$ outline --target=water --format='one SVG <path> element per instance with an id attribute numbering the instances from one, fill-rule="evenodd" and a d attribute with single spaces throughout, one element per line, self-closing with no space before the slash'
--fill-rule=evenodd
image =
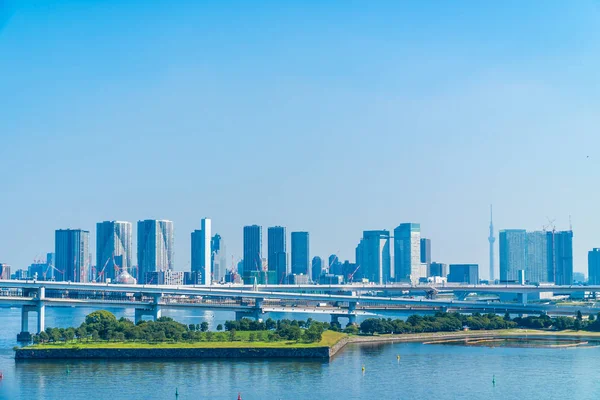
<path id="1" fill-rule="evenodd" d="M 0 399 L 20 400 L 43 399 L 174 399 L 176 387 L 180 400 L 195 399 L 235 400 L 240 391 L 244 400 L 283 399 L 347 400 L 354 399 L 504 399 L 595 399 L 600 388 L 600 348 L 539 349 L 533 348 L 498 348 L 411 344 L 397 344 L 349 346 L 331 361 L 265 360 L 196 360 L 120 361 L 71 361 L 15 362 L 12 349 L 20 326 L 20 309 L 0 309 L 0 367 L 5 377 L 0 383 Z M 233 313 L 178 310 L 164 313 L 184 323 L 208 322 L 212 327 L 234 317 Z M 77 326 L 92 309 L 74 308 L 49 308 L 47 312 L 47 326 Z M 122 311 L 112 310 L 118 316 L 133 317 L 133 310 Z M 402 355 L 399 363 L 396 354 Z M 495 375 L 496 385 L 491 384 Z"/>

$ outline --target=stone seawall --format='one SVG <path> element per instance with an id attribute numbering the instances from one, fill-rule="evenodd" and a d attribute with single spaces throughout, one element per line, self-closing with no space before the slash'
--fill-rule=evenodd
<path id="1" fill-rule="evenodd" d="M 20 360 L 34 359 L 38 360 L 43 359 L 140 359 L 163 358 L 313 358 L 328 359 L 346 344 L 339 346 L 340 342 L 333 347 L 281 348 L 161 348 L 101 349 L 97 348 L 91 349 L 29 349 L 25 348 L 15 350 L 15 359 Z"/>

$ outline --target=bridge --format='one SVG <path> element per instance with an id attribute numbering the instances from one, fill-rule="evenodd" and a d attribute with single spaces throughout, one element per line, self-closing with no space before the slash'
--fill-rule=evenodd
<path id="1" fill-rule="evenodd" d="M 31 311 L 37 314 L 37 333 L 45 330 L 45 308 L 66 306 L 111 307 L 134 308 L 136 323 L 146 316 L 156 319 L 160 317 L 162 308 L 193 308 L 234 311 L 237 319 L 244 317 L 258 318 L 265 313 L 274 312 L 307 313 L 327 314 L 336 322 L 341 316 L 354 324 L 358 315 L 371 315 L 374 310 L 430 310 L 529 314 L 546 313 L 550 315 L 573 315 L 580 311 L 585 314 L 595 314 L 600 312 L 600 307 L 559 306 L 548 304 L 527 304 L 527 292 L 550 291 L 548 287 L 514 285 L 510 286 L 464 285 L 448 286 L 374 285 L 318 285 L 319 290 L 312 289 L 313 285 L 221 286 L 120 285 L 116 284 L 0 280 L 0 306 L 20 306 L 22 310 L 21 332 L 17 337 L 23 341 L 29 338 L 28 316 Z M 492 289 L 521 294 L 520 302 L 514 303 L 397 297 L 398 294 L 434 291 L 444 291 L 498 293 Z M 582 287 L 568 287 L 572 292 L 582 291 Z M 397 296 L 378 295 L 378 293 L 393 293 Z M 596 287 L 585 287 L 586 292 Z"/>

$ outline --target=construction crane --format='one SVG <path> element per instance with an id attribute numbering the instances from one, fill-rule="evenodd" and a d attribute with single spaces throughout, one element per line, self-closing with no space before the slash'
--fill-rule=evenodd
<path id="1" fill-rule="evenodd" d="M 359 269 L 360 268 L 360 264 L 358 264 L 354 271 L 350 274 L 348 276 L 348 280 L 351 282 L 353 282 L 353 278 L 356 273 Z"/>

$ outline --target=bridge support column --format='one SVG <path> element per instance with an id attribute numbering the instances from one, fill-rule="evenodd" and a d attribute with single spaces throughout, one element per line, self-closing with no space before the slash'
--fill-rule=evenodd
<path id="1" fill-rule="evenodd" d="M 356 324 L 356 320 L 357 316 L 354 314 L 349 314 L 348 317 L 348 324 L 347 326 Z"/>
<path id="2" fill-rule="evenodd" d="M 29 312 L 37 312 L 37 328 L 36 333 L 41 333 L 45 328 L 45 304 L 42 300 L 38 304 L 34 305 L 26 305 L 22 306 L 21 318 L 21 332 L 17 336 L 17 341 L 22 342 L 27 342 L 31 341 L 31 334 L 29 328 Z"/>
<path id="3" fill-rule="evenodd" d="M 527 305 L 527 301 L 528 301 L 527 297 L 527 293 L 519 293 L 517 298 L 520 303 L 525 306 Z"/>

